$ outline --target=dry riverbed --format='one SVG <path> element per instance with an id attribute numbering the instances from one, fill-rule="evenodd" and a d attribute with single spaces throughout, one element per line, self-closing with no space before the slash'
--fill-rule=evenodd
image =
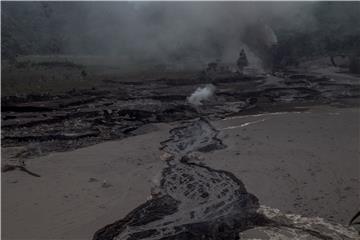
<path id="1" fill-rule="evenodd" d="M 243 182 L 247 190 L 258 198 L 261 204 L 309 217 L 319 216 L 330 222 L 346 224 L 358 208 L 359 194 L 359 109 L 355 108 L 337 108 L 320 106 L 311 108 L 305 111 L 279 112 L 249 116 L 240 116 L 212 122 L 219 131 L 219 137 L 227 147 L 206 153 L 198 153 L 200 162 L 214 169 L 225 170 L 232 173 Z M 155 186 L 166 163 L 161 159 L 160 142 L 168 139 L 170 130 L 178 124 L 171 124 L 153 124 L 141 135 L 126 138 L 122 140 L 103 143 L 69 152 L 54 153 L 27 161 L 27 168 L 42 176 L 38 178 L 21 171 L 10 171 L 2 174 L 2 210 L 3 218 L 2 225 L 3 239 L 38 239 L 42 238 L 69 239 L 90 239 L 95 231 L 110 223 L 120 219 L 149 198 L 151 187 Z M 6 156 L 8 149 L 3 149 L 3 159 Z"/>

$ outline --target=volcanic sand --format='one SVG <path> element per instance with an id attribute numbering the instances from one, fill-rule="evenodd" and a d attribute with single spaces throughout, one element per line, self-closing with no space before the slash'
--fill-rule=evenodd
<path id="1" fill-rule="evenodd" d="M 359 130 L 360 110 L 353 108 L 312 107 L 309 111 L 271 113 L 252 116 L 240 116 L 212 122 L 220 132 L 219 136 L 227 148 L 202 154 L 203 163 L 213 168 L 230 171 L 243 181 L 248 191 L 256 195 L 262 204 L 306 216 L 320 216 L 329 221 L 346 224 L 358 208 L 359 196 L 360 165 Z M 176 122 L 172 124 L 158 124 L 146 127 L 143 134 L 118 141 L 107 142 L 69 152 L 53 153 L 48 156 L 27 160 L 27 168 L 42 176 L 37 178 L 20 171 L 2 173 L 2 231 L 3 239 L 38 239 L 42 238 L 71 239 L 89 239 L 95 231 L 104 226 L 122 218 L 129 212 L 149 198 L 151 188 L 158 180 L 165 163 L 161 158 L 160 142 L 169 138 L 168 131 L 176 126 Z M 7 157 L 4 150 L 3 158 Z"/>

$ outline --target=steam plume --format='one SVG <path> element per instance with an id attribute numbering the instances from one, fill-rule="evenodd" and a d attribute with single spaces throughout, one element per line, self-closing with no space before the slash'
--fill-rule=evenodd
<path id="1" fill-rule="evenodd" d="M 214 95 L 215 89 L 216 89 L 214 85 L 210 84 L 207 84 L 205 87 L 201 88 L 202 87 L 197 88 L 195 92 L 189 97 L 188 98 L 188 102 L 193 105 L 198 106 L 202 105 L 202 102 L 208 100 Z"/>

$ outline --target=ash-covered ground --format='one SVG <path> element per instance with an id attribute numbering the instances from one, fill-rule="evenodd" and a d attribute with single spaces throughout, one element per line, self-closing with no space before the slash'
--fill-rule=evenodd
<path id="1" fill-rule="evenodd" d="M 2 239 L 186 240 L 289 239 L 336 240 L 359 239 L 360 139 L 360 19 L 358 2 L 313 2 L 309 3 L 255 2 L 60 2 L 1 2 L 1 50 L 2 84 L 1 111 Z"/>
<path id="2" fill-rule="evenodd" d="M 73 90 L 60 94 L 44 94 L 2 97 L 2 173 L 7 179 L 5 187 L 12 195 L 17 191 L 8 189 L 26 178 L 49 178 L 52 153 L 72 151 L 89 146 L 103 142 L 130 139 L 157 131 L 157 124 L 173 124 L 168 140 L 158 143 L 163 155 L 156 157 L 166 162 L 166 166 L 158 167 L 154 174 L 159 177 L 143 187 L 151 191 L 151 199 L 146 201 L 122 219 L 111 224 L 102 221 L 95 224 L 96 229 L 84 231 L 95 234 L 93 239 L 239 239 L 251 239 L 255 236 L 261 239 L 278 237 L 314 239 L 356 239 L 355 229 L 342 226 L 356 210 L 351 206 L 338 202 L 339 207 L 346 206 L 344 214 L 323 210 L 309 209 L 308 203 L 301 197 L 297 184 L 279 191 L 292 191 L 287 197 L 296 198 L 293 206 L 285 207 L 286 212 L 306 215 L 290 215 L 260 204 L 263 200 L 248 191 L 238 174 L 234 176 L 232 169 L 237 172 L 247 171 L 242 166 L 223 167 L 216 169 L 207 166 L 207 157 L 214 164 L 213 156 L 204 155 L 199 157 L 199 153 L 210 153 L 221 150 L 226 152 L 227 145 L 223 144 L 224 133 L 218 138 L 219 131 L 210 123 L 230 119 L 289 113 L 305 114 L 316 106 L 329 106 L 335 109 L 357 109 L 359 105 L 360 89 L 359 76 L 331 67 L 312 70 L 284 70 L 269 74 L 245 74 L 222 69 L 214 71 L 205 70 L 187 78 L 163 78 L 144 81 L 105 79 L 95 87 L 89 89 Z M 12 223 L 22 215 L 9 216 L 10 210 L 16 208 L 28 211 L 26 205 L 10 204 L 6 198 L 7 216 Z M 222 131 L 230 131 L 267 121 L 261 118 L 238 125 L 224 127 Z M 239 150 L 255 156 L 257 152 L 264 160 L 268 159 L 281 169 L 271 155 L 264 156 L 260 147 L 254 154 L 240 146 Z M 280 184 L 293 181 L 286 169 L 275 174 L 277 179 L 286 173 Z M 117 188 L 116 182 L 104 180 L 101 188 L 111 190 Z M 281 201 L 287 198 L 272 196 L 266 203 L 276 202 L 276 207 L 281 208 Z M 85 237 L 83 230 L 73 235 L 66 235 L 53 232 L 49 236 Z M 350 189 L 359 184 L 357 179 L 351 178 L 343 183 Z M 14 233 L 12 225 L 4 225 L 8 236 L 21 236 Z M 47 155 L 51 160 L 43 168 L 39 157 Z M 89 183 L 99 181 L 94 171 L 94 176 L 88 176 Z M 31 230 L 34 236 L 47 236 L 44 232 Z M 293 130 L 293 139 L 304 134 Z M 344 201 L 352 202 L 359 197 L 355 195 Z M 235 157 L 226 155 L 229 159 L 214 161 L 228 162 Z M 315 177 L 314 169 L 310 166 L 311 178 Z M 241 137 L 246 139 L 257 135 L 249 134 Z M 101 208 L 108 208 L 105 198 Z M 24 192 L 32 184 L 21 187 Z M 251 175 L 257 176 L 261 167 Z M 319 201 L 313 206 L 316 208 L 323 201 Z M 141 159 L 136 168 L 142 168 Z M 261 195 L 263 190 L 261 186 L 257 192 Z M 334 168 L 329 164 L 321 168 Z M 115 220 L 121 216 L 113 213 Z M 315 218 L 320 215 L 328 220 Z M 267 139 L 279 133 L 273 132 Z M 121 182 L 125 176 L 117 176 Z M 63 193 L 67 200 L 71 195 Z M 328 197 L 334 199 L 330 190 Z M 272 179 L 274 186 L 279 181 Z M 306 173 L 301 179 L 308 179 Z M 139 153 L 131 152 L 134 157 Z M 81 192 L 88 188 L 83 186 Z M 219 170 L 226 167 L 227 171 Z M 103 198 L 96 193 L 97 198 Z M 39 200 L 34 200 L 37 206 Z"/>

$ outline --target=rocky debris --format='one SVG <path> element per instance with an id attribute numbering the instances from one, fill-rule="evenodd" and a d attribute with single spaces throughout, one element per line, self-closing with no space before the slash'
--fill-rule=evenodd
<path id="1" fill-rule="evenodd" d="M 355 81 L 342 82 L 341 78 L 333 79 L 320 74 L 306 73 L 291 71 L 278 72 L 271 76 L 260 75 L 252 76 L 244 76 L 228 71 L 220 71 L 218 64 L 216 74 L 210 78 L 205 74 L 197 78 L 175 79 L 158 79 L 146 81 L 124 81 L 106 80 L 103 85 L 96 88 L 77 90 L 73 90 L 60 95 L 52 95 L 48 94 L 2 97 L 2 147 L 19 146 L 24 146 L 32 142 L 38 142 L 42 144 L 42 155 L 52 151 L 63 151 L 85 146 L 108 140 L 121 139 L 125 137 L 135 135 L 138 128 L 147 124 L 162 122 L 182 121 L 204 116 L 214 119 L 251 111 L 255 109 L 267 108 L 278 105 L 300 103 L 304 104 L 323 103 L 334 103 L 349 102 L 360 97 L 360 84 Z M 186 99 L 199 87 L 211 82 L 217 89 L 212 98 L 200 107 L 191 106 Z M 29 151 L 28 157 L 34 156 L 35 152 Z"/>
<path id="2" fill-rule="evenodd" d="M 47 112 L 57 110 L 59 110 L 63 108 L 73 106 L 90 103 L 90 102 L 94 102 L 99 97 L 72 97 L 70 98 L 49 100 L 43 101 L 39 101 L 19 103 L 8 103 L 2 106 L 2 112 Z"/>
<path id="3" fill-rule="evenodd" d="M 209 78 L 214 80 L 214 77 L 217 77 L 221 75 L 222 74 L 229 74 L 237 72 L 231 68 L 228 64 L 222 63 L 220 59 L 217 59 L 216 61 L 208 63 L 207 68 L 201 73 L 203 74 Z"/>
<path id="4" fill-rule="evenodd" d="M 3 139 L 2 140 L 8 143 L 11 142 L 29 142 L 36 141 L 38 142 L 56 140 L 71 140 L 89 137 L 95 137 L 99 135 L 99 131 L 89 131 L 87 132 L 63 132 L 55 133 L 47 135 L 31 135 L 13 136 L 9 136 L 3 137 Z"/>
<path id="5" fill-rule="evenodd" d="M 197 151 L 207 151 L 226 147 L 222 143 L 220 139 L 217 138 L 218 131 L 204 118 L 200 118 L 189 122 L 183 126 L 175 128 L 170 131 L 171 137 L 167 140 L 161 143 L 162 147 L 161 149 L 170 154 L 177 156 L 182 157 L 192 152 Z"/>
<path id="6" fill-rule="evenodd" d="M 116 239 L 119 234 L 131 227 L 136 228 L 137 226 L 141 226 L 153 221 L 160 220 L 166 216 L 175 213 L 178 209 L 178 202 L 169 196 L 165 195 L 164 196 L 148 201 L 138 207 L 132 211 L 123 219 L 110 224 L 99 230 L 95 233 L 93 239 L 105 240 Z M 158 234 L 158 230 L 144 230 L 137 233 L 132 234 L 133 239 L 140 239 L 151 236 L 151 235 Z"/>
<path id="7" fill-rule="evenodd" d="M 217 69 L 219 65 L 220 61 L 218 59 L 216 62 L 212 62 L 208 63 L 206 71 L 209 72 L 213 71 L 215 72 L 219 69 Z"/>
<path id="8" fill-rule="evenodd" d="M 350 59 L 349 68 L 349 72 L 356 74 L 360 74 L 360 56 L 354 56 Z"/>
<path id="9" fill-rule="evenodd" d="M 90 177 L 88 181 L 89 182 L 98 182 L 99 180 L 95 178 L 91 177 Z"/>
<path id="10" fill-rule="evenodd" d="M 256 227 L 240 233 L 239 236 L 240 239 L 249 240 L 279 240 L 277 239 L 286 240 L 300 239 L 307 240 L 325 240 L 329 239 L 334 240 L 357 239 L 354 237 L 350 238 L 348 237 L 344 238 L 340 233 L 335 237 L 330 237 L 324 234 L 317 233 L 310 230 L 299 229 L 292 227 L 288 227 L 280 226 L 276 227 L 270 226 L 265 226 L 263 227 Z"/>
<path id="11" fill-rule="evenodd" d="M 40 177 L 40 175 L 33 172 L 29 170 L 24 166 L 26 165 L 16 165 L 4 164 L 1 168 L 1 172 L 6 172 L 15 170 L 19 170 L 24 172 L 32 176 L 36 177 Z"/>
<path id="12" fill-rule="evenodd" d="M 299 87 L 285 88 L 277 87 L 279 88 L 270 88 L 263 90 L 260 96 L 264 96 L 268 98 L 272 102 L 301 102 L 311 100 L 317 100 L 319 97 L 320 93 L 316 90 L 303 87 Z"/>
<path id="13" fill-rule="evenodd" d="M 258 199 L 253 195 L 247 192 L 244 184 L 229 172 L 215 170 L 205 166 L 194 163 L 187 155 L 195 151 L 209 151 L 223 146 L 221 142 L 217 137 L 217 132 L 206 119 L 201 119 L 188 122 L 181 126 L 170 131 L 170 139 L 162 143 L 164 152 L 173 156 L 165 158 L 169 165 L 163 172 L 159 189 L 160 193 L 128 214 L 124 219 L 104 227 L 96 232 L 93 239 L 200 239 L 235 239 L 240 231 L 258 224 L 262 224 L 266 221 L 257 211 L 259 206 Z"/>
<path id="14" fill-rule="evenodd" d="M 112 185 L 105 180 L 102 182 L 102 183 L 101 187 L 104 188 L 108 188 L 112 186 Z"/>
<path id="15" fill-rule="evenodd" d="M 311 217 L 309 218 L 294 214 L 283 214 L 280 210 L 268 207 L 269 206 L 260 206 L 258 212 L 262 214 L 275 223 L 268 226 L 259 226 L 240 233 L 240 239 L 252 240 L 254 239 L 275 240 L 279 239 L 288 240 L 294 239 L 315 240 L 331 239 L 332 240 L 343 240 L 358 239 L 359 237 L 354 228 L 350 227 L 345 227 L 341 225 L 327 222 L 323 219 L 318 217 Z"/>
<path id="16" fill-rule="evenodd" d="M 243 73 L 244 66 L 245 67 L 249 65 L 249 63 L 244 49 L 242 49 L 240 53 L 236 63 L 239 71 L 241 73 Z"/>
<path id="17" fill-rule="evenodd" d="M 353 225 L 360 224 L 360 222 L 358 221 L 354 221 L 360 217 L 360 211 L 358 211 L 352 218 L 349 223 L 349 225 Z"/>

